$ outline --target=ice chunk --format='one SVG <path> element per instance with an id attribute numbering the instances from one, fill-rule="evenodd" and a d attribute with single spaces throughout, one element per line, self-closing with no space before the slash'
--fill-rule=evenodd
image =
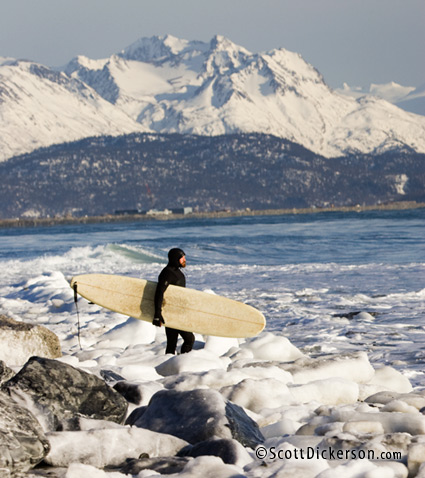
<path id="1" fill-rule="evenodd" d="M 393 368 L 389 366 L 385 366 L 376 369 L 373 377 L 370 381 L 369 384 L 379 385 L 383 387 L 387 390 L 394 391 L 402 393 L 407 393 L 412 391 L 412 387 L 409 380 L 399 372 Z"/>
<path id="2" fill-rule="evenodd" d="M 393 412 L 387 412 L 367 413 L 348 411 L 333 409 L 331 416 L 335 421 L 346 422 L 370 421 L 375 422 L 377 421 L 381 423 L 384 429 L 385 433 L 404 432 L 409 433 L 412 435 L 420 435 L 425 434 L 425 416 L 418 413 L 413 414 Z"/>
<path id="3" fill-rule="evenodd" d="M 305 357 L 297 359 L 294 363 L 281 365 L 283 368 L 291 373 L 294 379 L 294 383 L 302 384 L 317 380 L 321 380 L 334 377 L 346 378 L 348 377 L 353 381 L 358 383 L 369 382 L 373 377 L 375 372 L 368 359 L 366 353 L 362 352 L 343 354 L 326 356 L 315 359 Z"/>
<path id="4" fill-rule="evenodd" d="M 316 401 L 322 404 L 327 404 L 332 405 L 353 403 L 357 401 L 359 396 L 359 385 L 352 381 L 340 378 L 331 378 L 324 380 L 319 380 L 313 381 L 307 384 L 299 385 L 289 385 L 289 390 L 293 397 L 295 402 L 300 403 L 306 403 L 312 401 Z"/>
<path id="5" fill-rule="evenodd" d="M 285 337 L 281 336 L 277 336 L 271 333 L 264 333 L 248 341 L 240 348 L 248 347 L 252 352 L 255 359 L 274 361 L 289 362 L 304 356 L 300 350 L 296 347 Z"/>
<path id="6" fill-rule="evenodd" d="M 246 379 L 234 386 L 223 387 L 220 392 L 231 401 L 243 407 L 258 413 L 264 409 L 272 409 L 283 405 L 292 403 L 294 400 L 290 393 L 287 385 L 273 378 L 269 378 L 260 380 Z"/>

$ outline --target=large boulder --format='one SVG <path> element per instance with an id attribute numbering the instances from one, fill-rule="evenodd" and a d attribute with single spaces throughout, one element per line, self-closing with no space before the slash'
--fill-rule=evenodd
<path id="1" fill-rule="evenodd" d="M 32 356 L 39 356 L 49 358 L 59 358 L 62 354 L 59 340 L 57 336 L 47 328 L 42 326 L 15 321 L 15 320 L 4 315 L 0 315 L 0 359 L 7 363 L 9 366 L 16 365 L 22 366 Z"/>
<path id="2" fill-rule="evenodd" d="M 11 398 L 7 394 L 0 392 L 0 477 L 8 477 L 18 473 L 25 472 L 37 465 L 48 453 L 50 449 L 48 441 L 39 423 L 33 415 L 25 408 L 19 405 Z"/>
<path id="3" fill-rule="evenodd" d="M 254 448 L 264 440 L 258 426 L 245 412 L 242 408 L 228 401 L 217 391 L 209 389 L 199 389 L 188 391 L 162 390 L 152 396 L 148 406 L 134 410 L 127 420 L 127 424 L 133 425 L 162 433 L 173 435 L 185 440 L 191 444 L 196 444 L 213 438 L 236 439 L 243 445 Z"/>
<path id="4" fill-rule="evenodd" d="M 128 404 L 124 398 L 98 377 L 56 360 L 37 357 L 32 357 L 19 372 L 2 386 L 16 401 L 21 400 L 24 405 L 29 399 L 33 401 L 34 410 L 38 410 L 45 429 L 50 431 L 73 430 L 78 429 L 79 425 L 78 417 L 82 416 L 96 419 L 122 423 L 126 415 Z"/>

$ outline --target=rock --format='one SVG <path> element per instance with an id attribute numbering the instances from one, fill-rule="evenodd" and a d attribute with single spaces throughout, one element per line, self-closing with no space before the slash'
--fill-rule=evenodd
<path id="1" fill-rule="evenodd" d="M 113 386 L 114 390 L 115 390 L 119 393 L 129 402 L 137 405 L 141 403 L 142 399 L 142 395 L 138 385 L 129 383 L 125 381 L 120 381 Z"/>
<path id="2" fill-rule="evenodd" d="M 49 451 L 50 447 L 47 439 L 39 423 L 33 415 L 26 409 L 19 405 L 11 398 L 7 394 L 0 392 L 0 476 L 5 477 L 10 475 L 27 471 L 42 461 Z"/>
<path id="3" fill-rule="evenodd" d="M 144 406 L 148 404 L 152 396 L 157 392 L 163 389 L 163 385 L 154 381 L 151 381 L 139 383 L 133 383 L 126 381 L 120 381 L 112 387 L 117 391 L 130 403 L 140 406 Z"/>
<path id="4" fill-rule="evenodd" d="M 57 358 L 62 356 L 59 339 L 55 334 L 45 327 L 16 321 L 4 315 L 0 315 L 0 360 L 4 361 L 9 365 L 23 365 L 30 357 L 35 355 L 48 358 Z"/>
<path id="5" fill-rule="evenodd" d="M 14 374 L 13 370 L 8 367 L 7 366 L 4 362 L 0 360 L 0 385 L 10 379 Z"/>
<path id="6" fill-rule="evenodd" d="M 126 463 L 120 468 L 120 473 L 135 476 L 144 470 L 151 470 L 162 475 L 166 475 L 180 473 L 190 460 L 188 457 L 175 457 L 153 458 L 145 457 L 138 459 L 128 459 Z"/>
<path id="7" fill-rule="evenodd" d="M 162 390 L 153 395 L 148 405 L 140 415 L 136 410 L 127 420 L 127 424 L 133 425 L 162 433 L 173 435 L 185 440 L 191 444 L 196 444 L 213 438 L 236 439 L 243 445 L 253 448 L 264 440 L 258 426 L 245 412 L 242 408 L 225 400 L 219 392 L 209 389 L 198 389 L 189 391 Z"/>
<path id="8" fill-rule="evenodd" d="M 17 374 L 1 387 L 17 400 L 21 400 L 24 405 L 28 399 L 34 401 L 34 409 L 39 411 L 46 430 L 54 431 L 78 429 L 78 416 L 83 416 L 96 419 L 122 423 L 126 415 L 128 404 L 124 398 L 98 377 L 56 360 L 37 357 L 32 357 Z"/>
<path id="9" fill-rule="evenodd" d="M 254 448 L 260 443 L 264 442 L 264 438 L 260 431 L 256 422 L 247 415 L 243 408 L 229 401 L 226 402 L 225 411 L 226 417 L 229 423 L 226 427 L 229 426 L 232 434 L 232 438 L 234 438 L 244 446 Z M 221 394 L 219 394 L 220 398 Z"/>
<path id="10" fill-rule="evenodd" d="M 241 468 L 252 461 L 252 459 L 246 450 L 238 441 L 231 439 L 211 439 L 194 445 L 190 445 L 179 452 L 178 456 L 188 456 L 196 458 L 200 456 L 209 455 L 220 457 L 225 464 L 232 464 L 240 466 Z"/>
<path id="11" fill-rule="evenodd" d="M 100 375 L 107 383 L 110 382 L 115 382 L 125 380 L 125 378 L 119 374 L 111 370 L 100 370 Z"/>

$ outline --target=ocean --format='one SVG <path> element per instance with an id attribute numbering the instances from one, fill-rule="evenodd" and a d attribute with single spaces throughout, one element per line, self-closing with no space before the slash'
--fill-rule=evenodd
<path id="1" fill-rule="evenodd" d="M 285 336 L 304 353 L 314 357 L 356 351 L 365 351 L 374 367 L 390 365 L 403 373 L 414 386 L 425 386 L 424 364 L 425 360 L 425 209 L 397 211 L 330 212 L 296 215 L 254 216 L 205 219 L 186 218 L 178 220 L 83 224 L 28 228 L 0 229 L 0 262 L 2 270 L 0 289 L 0 313 L 22 320 L 40 323 L 52 329 L 61 338 L 64 351 L 71 354 L 75 349 L 75 312 L 71 290 L 66 287 L 72 275 L 97 272 L 118 274 L 155 280 L 166 262 L 167 252 L 171 247 L 181 247 L 187 254 L 187 286 L 216 293 L 250 304 L 263 312 L 267 321 L 266 331 Z M 83 320 L 82 340 L 94 344 L 96 334 L 127 318 L 103 311 L 97 311 L 95 318 Z"/>

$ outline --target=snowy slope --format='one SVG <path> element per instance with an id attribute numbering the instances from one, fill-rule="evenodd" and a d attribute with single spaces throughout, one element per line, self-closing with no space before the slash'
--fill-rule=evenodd
<path id="1" fill-rule="evenodd" d="M 12 61 L 0 61 L 0 160 L 6 159 L 14 155 L 29 152 L 39 147 L 76 140 L 84 137 L 100 135 L 114 135 L 139 131 L 143 131 L 143 127 L 130 118 L 127 114 L 104 99 L 91 88 L 80 81 L 36 63 L 24 61 Z"/>
<path id="2" fill-rule="evenodd" d="M 295 53 L 280 49 L 261 54 L 254 54 L 218 35 L 208 43 L 184 41 L 171 36 L 140 39 L 102 64 L 102 74 L 108 77 L 111 89 L 105 94 L 104 83 L 98 81 L 100 70 L 82 58 L 69 65 L 65 71 L 86 81 L 101 94 L 110 100 L 115 92 L 113 102 L 145 127 L 160 133 L 176 132 L 213 135 L 240 132 L 260 132 L 288 139 L 326 156 L 335 156 L 349 151 L 372 152 L 407 145 L 419 151 L 425 151 L 425 118 L 413 116 L 378 98 L 351 98 L 332 91 L 325 83 L 319 72 Z"/>
<path id="3" fill-rule="evenodd" d="M 100 134 L 116 135 L 134 131 L 212 135 L 255 132 L 269 134 L 288 139 L 324 156 L 332 157 L 351 152 L 370 153 L 406 146 L 425 153 L 425 118 L 405 112 L 382 99 L 366 96 L 355 98 L 333 91 L 327 86 L 319 72 L 295 53 L 280 48 L 261 54 L 254 54 L 218 35 L 208 43 L 182 40 L 171 36 L 140 39 L 121 52 L 105 59 L 94 60 L 81 56 L 74 59 L 59 73 L 37 64 L 21 62 L 12 64 L 7 59 L 0 63 L 0 105 L 1 159 L 44 145 L 63 142 Z"/>

